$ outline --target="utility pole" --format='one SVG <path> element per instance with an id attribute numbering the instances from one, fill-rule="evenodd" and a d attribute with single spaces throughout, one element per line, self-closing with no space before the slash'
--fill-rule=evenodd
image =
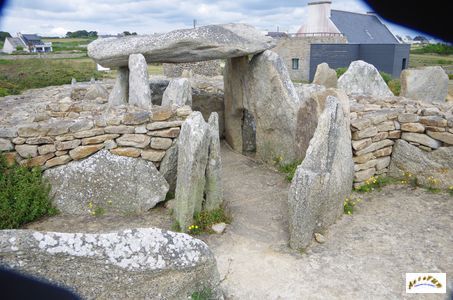
<path id="1" fill-rule="evenodd" d="M 196 28 L 197 24 L 197 19 L 193 19 L 193 28 Z"/>

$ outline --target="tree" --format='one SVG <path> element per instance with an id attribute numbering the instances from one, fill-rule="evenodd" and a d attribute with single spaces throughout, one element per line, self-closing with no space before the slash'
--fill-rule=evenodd
<path id="1" fill-rule="evenodd" d="M 71 32 L 67 32 L 66 35 L 67 38 L 76 38 L 93 37 L 97 37 L 97 31 L 89 31 L 89 32 L 86 30 L 77 30 L 79 31 Z"/>
<path id="2" fill-rule="evenodd" d="M 11 37 L 11 36 L 8 32 L 0 31 L 0 41 L 4 41 L 6 37 Z"/>

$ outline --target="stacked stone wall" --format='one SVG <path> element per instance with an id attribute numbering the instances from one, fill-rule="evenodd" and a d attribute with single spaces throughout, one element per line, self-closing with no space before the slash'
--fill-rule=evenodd
<path id="1" fill-rule="evenodd" d="M 355 173 L 354 182 L 355 187 L 362 185 L 369 177 L 380 175 L 386 175 L 389 167 L 394 143 L 399 139 L 404 140 L 424 151 L 430 152 L 441 147 L 453 147 L 453 116 L 446 105 L 425 103 L 400 97 L 392 97 L 381 100 L 363 97 L 354 99 L 351 103 L 351 126 L 354 168 Z"/>

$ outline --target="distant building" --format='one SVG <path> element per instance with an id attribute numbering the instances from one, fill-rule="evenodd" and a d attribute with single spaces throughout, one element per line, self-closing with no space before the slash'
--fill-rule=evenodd
<path id="1" fill-rule="evenodd" d="M 51 52 L 53 51 L 52 44 L 51 42 L 43 42 L 39 36 L 35 34 L 24 34 L 18 33 L 16 37 L 6 37 L 2 51 L 10 54 L 16 51 L 21 50 L 32 53 Z"/>
<path id="2" fill-rule="evenodd" d="M 284 60 L 289 70 L 291 78 L 295 80 L 305 81 L 312 80 L 318 64 L 324 62 L 328 63 L 331 68 L 348 67 L 351 62 L 357 60 L 363 60 L 376 66 L 379 70 L 390 74 L 396 78 L 408 66 L 410 45 L 400 43 L 397 39 L 375 14 L 371 13 L 364 14 L 335 10 L 331 10 L 331 1 L 308 2 L 308 19 L 300 28 L 297 33 L 290 34 L 286 37 L 277 37 L 277 45 L 274 49 Z"/>

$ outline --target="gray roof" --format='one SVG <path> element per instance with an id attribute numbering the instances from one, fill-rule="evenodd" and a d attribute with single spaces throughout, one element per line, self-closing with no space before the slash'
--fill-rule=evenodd
<path id="1" fill-rule="evenodd" d="M 6 37 L 6 41 L 7 39 L 13 47 L 21 46 L 23 47 L 25 46 L 22 41 L 18 38 L 8 37 Z"/>
<path id="2" fill-rule="evenodd" d="M 341 33 L 345 35 L 349 43 L 366 44 L 399 44 L 398 40 L 393 35 L 385 25 L 381 22 L 377 16 L 369 14 L 362 14 L 336 10 L 331 10 L 331 19 Z"/>

